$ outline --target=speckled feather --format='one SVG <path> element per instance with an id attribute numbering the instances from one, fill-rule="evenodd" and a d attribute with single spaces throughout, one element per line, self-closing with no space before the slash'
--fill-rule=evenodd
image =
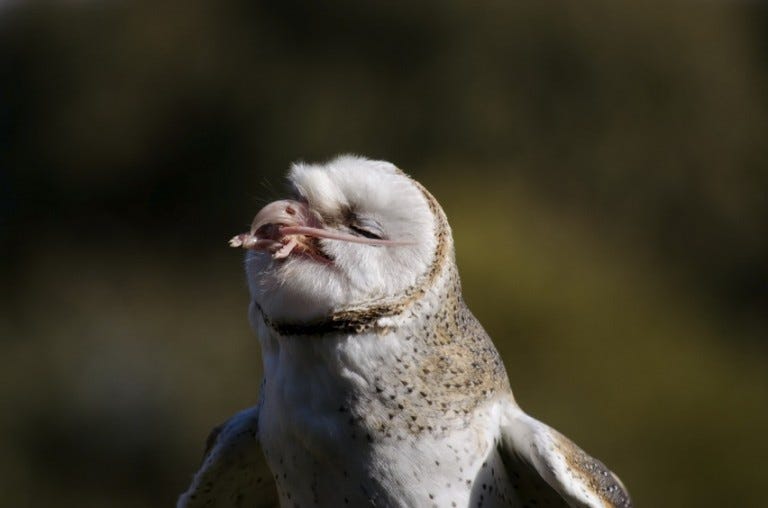
<path id="1" fill-rule="evenodd" d="M 262 505 L 307 506 L 632 506 L 628 495 L 616 476 L 562 435 L 521 411 L 514 401 L 502 360 L 488 335 L 464 303 L 454 257 L 450 227 L 440 205 L 422 186 L 410 180 L 419 189 L 434 220 L 435 249 L 429 266 L 400 294 L 366 301 L 302 323 L 285 322 L 268 316 L 254 299 L 252 319 L 261 339 L 266 372 L 259 407 L 223 426 L 192 485 L 178 506 L 255 506 L 250 500 L 260 495 Z M 258 471 L 270 470 L 271 490 L 256 482 Z M 250 429 L 246 442 L 241 429 Z"/>

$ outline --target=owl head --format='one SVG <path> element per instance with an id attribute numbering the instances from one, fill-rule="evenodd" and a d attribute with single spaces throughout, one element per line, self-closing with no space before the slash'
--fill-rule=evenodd
<path id="1" fill-rule="evenodd" d="M 452 257 L 452 242 L 444 215 L 436 200 L 419 184 L 390 163 L 353 156 L 341 156 L 325 164 L 294 163 L 289 172 L 290 194 L 286 199 L 268 204 L 255 217 L 250 232 L 234 237 L 230 244 L 247 248 L 246 271 L 252 301 L 270 320 L 293 323 L 309 322 L 345 308 L 364 307 L 367 303 L 396 297 L 418 284 L 448 252 Z"/>

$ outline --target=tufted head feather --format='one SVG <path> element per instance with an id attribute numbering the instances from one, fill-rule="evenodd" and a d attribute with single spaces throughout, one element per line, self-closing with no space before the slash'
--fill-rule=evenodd
<path id="1" fill-rule="evenodd" d="M 267 205 L 256 217 L 251 232 L 234 238 L 233 245 L 251 247 L 246 257 L 246 269 L 252 300 L 270 320 L 291 323 L 310 322 L 349 308 L 363 308 L 383 299 L 395 299 L 426 281 L 426 274 L 444 260 L 439 258 L 452 255 L 450 233 L 442 211 L 434 198 L 420 185 L 390 163 L 353 156 L 341 156 L 325 164 L 295 163 L 287 175 L 294 193 L 291 199 Z"/>

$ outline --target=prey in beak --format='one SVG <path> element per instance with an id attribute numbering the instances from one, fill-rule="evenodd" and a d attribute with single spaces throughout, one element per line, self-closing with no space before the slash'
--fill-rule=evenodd
<path id="1" fill-rule="evenodd" d="M 280 200 L 266 205 L 255 217 L 249 232 L 234 236 L 228 243 L 232 247 L 272 252 L 272 259 L 283 259 L 296 252 L 305 254 L 314 259 L 328 263 L 332 261 L 319 247 L 317 240 L 321 238 L 377 246 L 390 246 L 407 245 L 411 243 L 379 238 L 372 238 L 327 228 L 319 216 L 311 211 L 306 203 L 293 200 Z"/>

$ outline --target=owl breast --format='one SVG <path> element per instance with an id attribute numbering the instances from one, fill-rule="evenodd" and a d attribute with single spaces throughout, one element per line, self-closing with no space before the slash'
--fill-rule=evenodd
<path id="1" fill-rule="evenodd" d="M 496 451 L 498 419 L 493 387 L 485 386 L 477 373 L 466 373 L 473 362 L 471 352 L 457 360 L 446 335 L 436 331 L 425 334 L 421 326 L 399 327 L 396 333 L 317 337 L 272 337 L 264 351 L 265 377 L 260 424 L 261 442 L 284 506 L 470 506 L 515 506 L 510 484 Z M 435 348 L 432 342 L 442 342 L 446 349 Z M 436 356 L 425 352 L 438 351 Z"/>

